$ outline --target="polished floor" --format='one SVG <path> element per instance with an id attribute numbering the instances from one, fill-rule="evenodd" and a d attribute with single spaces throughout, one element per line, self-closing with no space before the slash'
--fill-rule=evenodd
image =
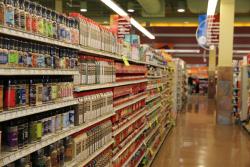
<path id="1" fill-rule="evenodd" d="M 178 117 L 176 126 L 163 144 L 152 165 L 152 167 L 250 167 L 250 136 L 242 129 L 237 126 L 228 126 L 216 125 L 215 118 L 215 105 L 213 100 L 208 101 L 206 97 L 193 96 L 189 98 L 189 101 L 184 110 Z"/>

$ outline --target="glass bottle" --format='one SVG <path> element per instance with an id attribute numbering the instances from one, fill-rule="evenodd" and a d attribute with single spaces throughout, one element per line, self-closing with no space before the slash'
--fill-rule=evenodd
<path id="1" fill-rule="evenodd" d="M 20 28 L 20 9 L 19 0 L 14 0 L 14 24 L 15 26 L 14 27 L 18 29 Z"/>
<path id="2" fill-rule="evenodd" d="M 23 59 L 23 67 L 27 67 L 28 63 L 27 64 L 28 52 L 28 43 L 27 42 L 23 42 L 22 45 Z"/>
<path id="3" fill-rule="evenodd" d="M 32 32 L 32 12 L 33 12 L 29 1 L 25 0 L 25 4 L 24 2 L 25 7 L 25 11 L 26 25 L 25 25 L 27 33 L 28 32 Z"/>
<path id="4" fill-rule="evenodd" d="M 25 60 L 24 56 L 24 52 L 23 51 L 24 45 L 22 41 L 17 41 L 18 45 L 18 57 L 19 57 L 18 61 L 18 65 L 19 67 L 23 67 L 24 65 L 24 58 Z"/>
<path id="5" fill-rule="evenodd" d="M 9 27 L 13 27 L 12 28 L 14 27 L 14 8 L 13 4 L 14 6 L 13 0 L 5 0 L 5 6 L 6 4 L 5 9 L 5 25 Z"/>
<path id="6" fill-rule="evenodd" d="M 64 17 L 65 23 L 65 42 L 70 43 L 71 43 L 71 35 L 70 24 L 70 20 L 66 17 Z"/>
<path id="7" fill-rule="evenodd" d="M 61 140 L 60 139 L 59 143 L 60 157 L 59 155 L 60 159 L 60 166 L 63 167 L 64 165 L 65 160 L 65 156 L 64 151 L 65 153 L 65 148 L 63 144 L 63 141 Z"/>
<path id="8" fill-rule="evenodd" d="M 4 0 L 0 0 L 0 25 L 4 25 L 5 23 L 5 7 Z"/>
<path id="9" fill-rule="evenodd" d="M 33 48 L 33 44 L 31 43 L 26 42 L 25 45 L 26 45 L 27 55 L 27 67 L 32 67 L 32 56 L 33 52 L 32 54 Z"/>
<path id="10" fill-rule="evenodd" d="M 14 120 L 11 120 L 9 123 L 9 125 L 4 128 L 6 137 L 5 136 L 6 142 L 5 140 L 6 144 L 6 150 L 9 151 L 16 151 L 18 148 L 18 127 L 15 121 L 14 123 Z"/>
<path id="11" fill-rule="evenodd" d="M 13 79 L 8 79 L 6 85 L 5 83 L 4 92 L 4 108 L 7 110 L 12 109 L 16 107 L 16 87 Z"/>
<path id="12" fill-rule="evenodd" d="M 48 37 L 48 33 L 49 35 L 48 30 L 48 22 L 49 22 L 47 18 L 47 8 L 43 7 L 42 6 L 42 11 L 43 25 L 43 35 L 47 37 Z"/>
<path id="13" fill-rule="evenodd" d="M 25 2 L 24 1 L 26 0 L 19 0 L 20 12 L 20 27 L 22 30 L 26 30 L 26 19 L 25 6 Z"/>

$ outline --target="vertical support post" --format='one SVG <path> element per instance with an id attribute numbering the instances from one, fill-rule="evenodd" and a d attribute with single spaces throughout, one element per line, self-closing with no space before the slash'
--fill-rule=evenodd
<path id="1" fill-rule="evenodd" d="M 232 105 L 233 73 L 232 65 L 233 51 L 233 42 L 234 26 L 235 4 L 235 0 L 221 0 L 220 9 L 220 33 L 219 46 L 218 69 L 217 95 L 216 108 L 217 110 L 216 115 L 216 119 L 218 124 L 225 124 L 227 125 L 232 124 Z"/>
<path id="2" fill-rule="evenodd" d="M 211 46 L 209 52 L 209 59 L 208 76 L 208 98 L 213 99 L 215 97 L 216 91 L 215 77 L 216 63 L 216 48 L 213 46 Z"/>

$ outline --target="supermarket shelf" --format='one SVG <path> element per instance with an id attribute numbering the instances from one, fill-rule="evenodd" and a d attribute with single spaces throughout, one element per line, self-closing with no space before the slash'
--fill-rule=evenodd
<path id="1" fill-rule="evenodd" d="M 155 130 L 151 131 L 151 133 L 145 138 L 144 143 L 146 144 L 150 139 L 153 135 L 158 129 L 160 126 L 158 125 L 153 129 Z"/>
<path id="2" fill-rule="evenodd" d="M 64 100 L 51 103 L 46 104 L 39 106 L 34 106 L 26 108 L 21 108 L 8 111 L 6 111 L 0 112 L 0 122 L 1 122 L 17 118 L 22 117 L 39 113 L 47 111 L 56 109 L 61 108 L 78 104 L 78 99 L 67 99 L 69 100 Z"/>
<path id="3" fill-rule="evenodd" d="M 4 76 L 19 75 L 79 75 L 79 71 L 75 70 L 59 69 L 50 69 L 28 68 L 1 68 L 0 71 L 0 75 Z"/>
<path id="4" fill-rule="evenodd" d="M 136 149 L 130 156 L 122 166 L 122 167 L 126 167 L 127 165 L 133 157 L 138 150 L 143 146 L 141 145 L 145 145 L 144 144 L 142 141 L 141 143 Z"/>
<path id="5" fill-rule="evenodd" d="M 155 152 L 155 153 L 152 158 L 148 165 L 146 166 L 149 167 L 150 167 L 156 156 L 162 146 L 162 144 L 163 144 L 165 140 L 172 128 L 172 127 L 166 131 L 162 140 Z"/>
<path id="6" fill-rule="evenodd" d="M 133 118 L 128 118 L 128 122 L 120 128 L 116 130 L 113 132 L 113 136 L 115 136 L 131 125 L 146 114 L 147 111 L 145 109 L 145 107 L 143 108 L 138 112 L 142 112 L 138 114 Z"/>
<path id="7" fill-rule="evenodd" d="M 152 101 L 152 100 L 157 98 L 161 96 L 161 94 L 159 93 L 157 94 L 152 97 L 147 98 L 146 101 L 147 102 Z"/>
<path id="8" fill-rule="evenodd" d="M 110 83 L 102 84 L 88 85 L 76 86 L 75 89 L 76 92 L 86 91 L 98 89 L 107 88 L 121 86 L 133 84 L 146 82 L 149 80 L 145 79 L 143 79 L 141 80 L 128 81 L 124 82 Z"/>
<path id="9" fill-rule="evenodd" d="M 145 62 L 146 65 L 148 65 L 161 68 L 165 68 L 165 66 L 156 64 L 151 62 Z"/>
<path id="10" fill-rule="evenodd" d="M 163 77 L 161 76 L 147 76 L 147 78 L 152 79 L 158 79 Z"/>
<path id="11" fill-rule="evenodd" d="M 150 111 L 149 109 L 146 115 L 149 115 L 153 112 L 158 108 L 161 107 L 161 103 L 159 103 L 154 106 L 150 108 Z"/>
<path id="12" fill-rule="evenodd" d="M 140 97 L 127 102 L 115 107 L 114 106 L 114 111 L 117 111 L 121 109 L 131 105 L 143 99 L 147 98 L 147 95 L 144 95 L 140 96 Z"/>
<path id="13" fill-rule="evenodd" d="M 103 147 L 96 151 L 86 159 L 84 160 L 83 161 L 81 157 L 82 155 L 83 154 L 78 155 L 74 160 L 70 162 L 65 164 L 64 166 L 67 167 L 82 167 L 86 165 L 92 160 L 108 148 L 114 143 L 114 140 L 109 141 L 111 142 L 106 143 Z"/>
<path id="14" fill-rule="evenodd" d="M 40 42 L 44 42 L 46 43 L 60 46 L 74 49 L 78 49 L 78 47 L 77 45 L 73 45 L 69 43 L 59 41 L 59 40 L 42 36 L 36 34 L 36 35 L 26 32 L 20 30 L 12 29 L 9 27 L 4 27 L 0 26 L 0 33 L 3 34 L 18 37 L 26 39 Z"/>
<path id="15" fill-rule="evenodd" d="M 137 135 L 132 138 L 134 139 L 130 140 L 131 141 L 124 146 L 122 148 L 113 158 L 113 161 L 117 159 L 120 155 L 122 155 L 125 150 L 127 150 L 127 149 L 140 135 L 144 132 L 145 128 L 145 127 L 141 129 L 139 133 L 137 133 Z"/>
<path id="16" fill-rule="evenodd" d="M 147 151 L 146 150 L 136 164 L 135 167 L 138 167 L 140 163 L 144 157 Z"/>
<path id="17" fill-rule="evenodd" d="M 50 135 L 44 138 L 39 142 L 38 143 L 30 144 L 26 147 L 22 149 L 12 152 L 2 153 L 0 159 L 0 166 L 3 166 L 15 161 L 32 153 L 40 149 L 58 141 L 64 138 L 80 131 L 106 119 L 116 114 L 113 112 L 109 114 L 108 114 L 88 123 L 68 129 L 62 131 L 55 134 Z"/>

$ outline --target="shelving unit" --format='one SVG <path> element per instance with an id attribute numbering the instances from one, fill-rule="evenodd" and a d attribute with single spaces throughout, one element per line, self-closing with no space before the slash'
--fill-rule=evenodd
<path id="1" fill-rule="evenodd" d="M 172 111 L 173 97 L 172 92 L 173 72 L 162 55 L 147 45 L 137 45 L 137 50 L 141 48 L 142 52 L 135 54 L 121 43 L 114 34 L 108 31 L 99 31 L 105 35 L 109 35 L 110 41 L 106 43 L 99 39 L 101 48 L 96 47 L 97 41 L 93 46 L 93 32 L 88 31 L 88 42 L 79 41 L 74 44 L 66 39 L 53 38 L 39 32 L 33 33 L 0 25 L 1 42 L 7 40 L 10 47 L 6 49 L 8 53 L 13 50 L 19 56 L 31 56 L 32 61 L 26 64 L 22 62 L 8 63 L 0 67 L 0 76 L 4 78 L 4 84 L 1 85 L 3 93 L 14 90 L 21 99 L 17 106 L 6 105 L 11 95 L 2 95 L 5 99 L 0 114 L 0 119 L 2 135 L 2 140 L 0 152 L 0 166 L 11 165 L 15 166 L 19 162 L 28 159 L 29 163 L 46 163 L 52 163 L 51 153 L 62 154 L 66 156 L 62 161 L 56 160 L 60 167 L 71 167 L 90 166 L 98 161 L 103 154 L 107 154 L 105 161 L 105 166 L 130 166 L 130 164 L 139 165 L 148 155 L 149 147 L 148 143 L 158 131 L 162 134 L 166 134 L 166 126 Z M 15 130 L 17 142 L 16 148 L 12 148 L 5 137 Z M 79 24 L 82 17 L 77 14 L 70 14 Z M 22 133 L 26 141 L 20 144 L 18 137 L 23 136 L 17 133 Z M 87 38 L 80 31 L 76 39 Z M 44 157 L 44 159 L 34 159 L 37 155 Z M 84 24 L 96 25 L 92 21 Z M 123 56 L 127 57 L 128 66 Z M 140 152 L 140 157 L 136 157 L 138 152 Z M 90 82 L 84 83 L 85 78 Z M 79 31 L 76 27 L 70 27 Z M 12 48 L 12 39 L 14 43 Z"/>

